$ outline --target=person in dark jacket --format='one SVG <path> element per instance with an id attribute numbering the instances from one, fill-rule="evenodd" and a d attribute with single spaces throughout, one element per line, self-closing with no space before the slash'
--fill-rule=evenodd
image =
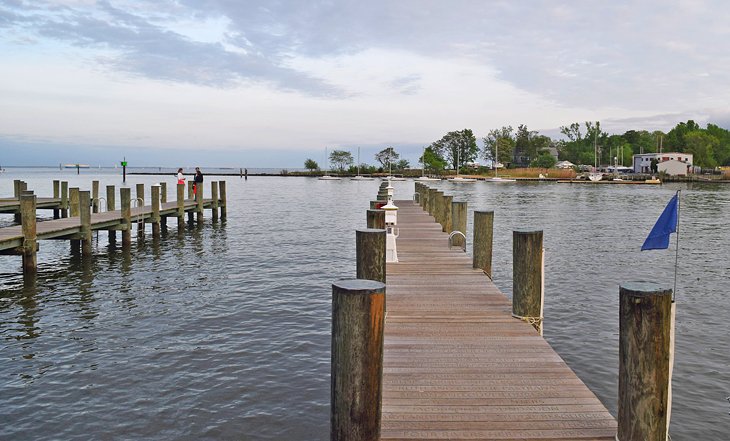
<path id="1" fill-rule="evenodd" d="M 203 175 L 199 167 L 196 167 L 195 170 L 194 181 L 193 194 L 197 194 L 197 188 L 200 186 L 202 192 L 203 176 Z"/>

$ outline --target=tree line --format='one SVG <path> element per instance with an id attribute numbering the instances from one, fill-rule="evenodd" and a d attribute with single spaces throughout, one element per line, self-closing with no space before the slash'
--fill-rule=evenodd
<path id="1" fill-rule="evenodd" d="M 600 121 L 587 121 L 582 125 L 576 122 L 559 128 L 564 138 L 556 140 L 528 129 L 526 125 L 519 125 L 516 130 L 511 126 L 492 129 L 481 139 L 482 148 L 478 145 L 476 137 L 470 128 L 448 132 L 440 139 L 425 147 L 418 161 L 428 172 L 437 173 L 446 170 L 461 170 L 481 158 L 496 166 L 552 168 L 558 160 L 565 160 L 577 165 L 610 164 L 631 165 L 633 154 L 663 152 L 693 153 L 695 165 L 705 168 L 730 165 L 730 131 L 711 123 L 702 128 L 692 120 L 679 123 L 667 133 L 661 131 L 629 130 L 622 134 L 609 134 L 601 129 Z M 360 173 L 371 173 L 392 170 L 399 171 L 410 167 L 391 146 L 374 155 L 381 167 L 360 164 Z M 350 152 L 343 150 L 333 150 L 328 158 L 331 168 L 344 172 L 356 173 L 357 167 Z M 319 169 L 319 165 L 313 159 L 306 159 L 305 168 L 311 171 Z"/>

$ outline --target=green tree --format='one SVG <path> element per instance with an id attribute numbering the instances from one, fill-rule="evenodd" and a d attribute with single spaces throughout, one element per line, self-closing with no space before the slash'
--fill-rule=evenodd
<path id="1" fill-rule="evenodd" d="M 682 122 L 678 123 L 673 129 L 668 132 L 662 143 L 664 152 L 670 150 L 680 152 L 685 152 L 684 148 L 686 144 L 685 136 L 694 131 L 701 130 L 697 123 L 692 120 L 688 120 L 686 123 Z"/>
<path id="2" fill-rule="evenodd" d="M 685 146 L 684 152 L 693 154 L 694 164 L 704 168 L 715 168 L 718 164 L 713 152 L 719 145 L 719 140 L 715 137 L 701 130 L 694 130 L 683 135 Z"/>
<path id="3" fill-rule="evenodd" d="M 419 159 L 419 161 L 425 169 L 425 170 L 433 172 L 439 172 L 445 169 L 446 165 L 446 162 L 442 156 L 438 154 L 432 146 L 430 146 L 425 149 L 423 154 Z"/>
<path id="4" fill-rule="evenodd" d="M 476 138 L 470 129 L 464 129 L 462 130 L 449 132 L 438 141 L 434 142 L 431 146 L 439 155 L 445 159 L 457 169 L 457 158 L 460 166 L 468 162 L 473 162 L 477 157 L 479 150 L 476 142 Z"/>
<path id="5" fill-rule="evenodd" d="M 353 164 L 354 160 L 352 155 L 349 151 L 337 150 L 333 150 L 329 156 L 329 160 L 332 167 L 338 169 L 340 173 L 344 172 L 345 168 Z"/>
<path id="6" fill-rule="evenodd" d="M 409 161 L 405 159 L 400 159 L 396 163 L 395 162 L 393 167 L 397 170 L 401 171 L 409 168 L 410 166 Z"/>
<path id="7" fill-rule="evenodd" d="M 713 124 L 707 124 L 706 130 L 708 134 L 713 136 L 718 140 L 718 144 L 714 149 L 714 155 L 716 160 L 719 165 L 730 165 L 730 131 Z"/>
<path id="8" fill-rule="evenodd" d="M 395 151 L 393 147 L 388 147 L 375 155 L 375 159 L 381 164 L 384 169 L 389 169 L 393 163 L 397 161 L 401 156 Z"/>
<path id="9" fill-rule="evenodd" d="M 554 156 L 548 153 L 541 153 L 530 163 L 530 167 L 543 168 L 553 168 L 557 162 Z"/>
<path id="10" fill-rule="evenodd" d="M 514 129 L 510 126 L 504 126 L 499 129 L 493 129 L 488 132 L 487 136 L 483 138 L 484 147 L 482 151 L 482 157 L 486 160 L 503 164 L 506 163 L 511 163 L 514 155 L 515 145 L 515 140 L 512 133 Z M 495 158 L 497 154 L 499 157 Z"/>
<path id="11" fill-rule="evenodd" d="M 306 159 L 304 163 L 304 168 L 310 171 L 311 172 L 319 169 L 317 162 L 311 159 Z"/>

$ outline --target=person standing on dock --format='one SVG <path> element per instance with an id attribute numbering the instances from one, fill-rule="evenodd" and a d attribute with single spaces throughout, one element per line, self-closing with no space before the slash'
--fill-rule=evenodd
<path id="1" fill-rule="evenodd" d="M 199 167 L 196 167 L 195 170 L 194 181 L 193 194 L 197 194 L 196 193 L 198 186 L 202 186 L 203 180 L 203 175 Z"/>
<path id="2" fill-rule="evenodd" d="M 177 174 L 177 184 L 185 184 L 185 178 L 183 174 L 183 169 L 181 168 L 179 168 Z"/>

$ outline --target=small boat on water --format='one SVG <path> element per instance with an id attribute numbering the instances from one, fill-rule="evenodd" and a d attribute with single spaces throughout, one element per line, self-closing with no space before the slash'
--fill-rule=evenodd
<path id="1" fill-rule="evenodd" d="M 68 168 L 72 169 L 79 168 L 90 168 L 90 165 L 86 164 L 64 164 L 64 168 Z"/>
<path id="2" fill-rule="evenodd" d="M 358 181 L 370 181 L 374 180 L 374 178 L 370 176 L 362 176 L 360 173 L 360 147 L 358 147 L 357 168 L 357 176 L 351 178 L 351 180 Z"/>
<path id="3" fill-rule="evenodd" d="M 516 179 L 508 178 L 504 178 L 495 176 L 491 178 L 487 178 L 483 181 L 488 182 L 503 183 L 510 182 L 514 182 L 518 181 Z"/>
<path id="4" fill-rule="evenodd" d="M 456 177 L 448 179 L 449 182 L 460 183 L 471 183 L 476 182 L 476 179 L 472 178 L 464 178 L 459 176 L 460 161 L 459 160 L 459 149 L 457 149 L 456 173 Z"/>
<path id="5" fill-rule="evenodd" d="M 322 180 L 340 180 L 343 178 L 336 176 L 332 176 L 327 174 L 328 169 L 325 169 L 325 174 L 317 179 Z M 327 164 L 327 150 L 325 147 L 325 164 Z"/>
<path id="6" fill-rule="evenodd" d="M 441 181 L 441 179 L 439 178 L 435 178 L 426 176 L 422 176 L 417 178 L 416 177 L 415 181 L 420 181 L 422 182 L 427 181 Z"/>

